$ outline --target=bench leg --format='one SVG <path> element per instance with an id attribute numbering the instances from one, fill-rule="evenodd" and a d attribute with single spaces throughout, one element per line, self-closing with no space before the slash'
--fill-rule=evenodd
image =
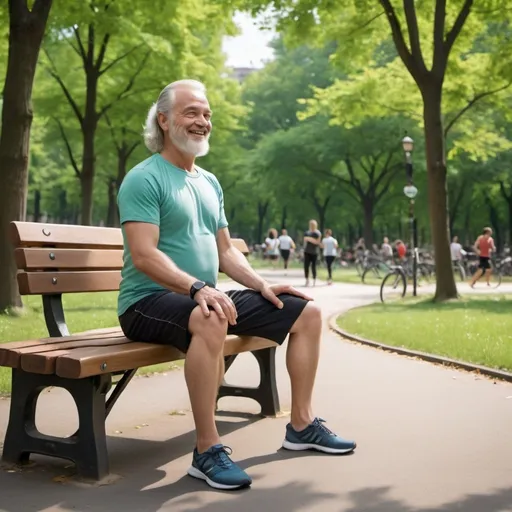
<path id="1" fill-rule="evenodd" d="M 275 358 L 276 348 L 273 347 L 251 352 L 258 362 L 260 370 L 260 383 L 258 387 L 243 387 L 230 385 L 223 383 L 219 390 L 217 401 L 222 397 L 231 396 L 250 398 L 258 402 L 261 407 L 261 415 L 276 417 L 280 411 L 279 399 L 276 381 Z M 230 356 L 226 361 L 226 368 L 230 367 L 236 356 Z"/>
<path id="2" fill-rule="evenodd" d="M 13 369 L 11 405 L 9 421 L 5 439 L 2 457 L 5 462 L 20 463 L 27 462 L 31 453 L 36 453 L 70 460 L 76 463 L 78 473 L 81 477 L 99 480 L 109 473 L 105 426 L 105 397 L 111 385 L 111 378 L 110 374 L 84 379 L 64 379 L 54 375 L 42 375 L 27 373 L 17 369 Z M 40 433 L 36 428 L 35 415 L 38 396 L 46 387 L 62 387 L 72 395 L 76 403 L 79 417 L 79 428 L 76 434 L 67 438 L 61 438 Z"/>

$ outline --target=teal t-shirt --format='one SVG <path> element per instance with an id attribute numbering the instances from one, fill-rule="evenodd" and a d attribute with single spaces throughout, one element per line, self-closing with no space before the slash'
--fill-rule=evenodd
<path id="1" fill-rule="evenodd" d="M 189 173 L 174 166 L 157 153 L 130 170 L 119 189 L 118 202 L 121 225 L 130 221 L 150 223 L 159 226 L 160 230 L 158 249 L 170 257 L 179 268 L 200 280 L 216 285 L 218 276 L 219 262 L 216 240 L 218 230 L 228 226 L 224 211 L 223 194 L 221 186 L 214 175 L 196 166 L 197 173 Z M 122 314 L 132 305 L 146 296 L 165 289 L 134 267 L 123 227 L 124 249 L 122 277 L 118 302 L 118 315 Z"/>

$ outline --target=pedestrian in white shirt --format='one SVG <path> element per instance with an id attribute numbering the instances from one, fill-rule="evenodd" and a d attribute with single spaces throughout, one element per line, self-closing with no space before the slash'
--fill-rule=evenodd
<path id="1" fill-rule="evenodd" d="M 265 241 L 266 249 L 266 255 L 272 262 L 272 264 L 274 267 L 279 257 L 279 240 L 277 236 L 278 234 L 276 228 L 271 228 L 268 233 L 268 235 Z"/>
<path id="2" fill-rule="evenodd" d="M 458 236 L 454 236 L 452 239 L 452 243 L 450 244 L 451 258 L 453 263 L 458 263 L 462 260 L 463 256 L 467 253 L 462 248 L 461 244 L 459 243 Z"/>
<path id="3" fill-rule="evenodd" d="M 288 263 L 292 249 L 295 249 L 295 244 L 292 238 L 288 234 L 286 229 L 282 229 L 282 234 L 278 237 L 279 243 L 279 247 L 281 256 L 283 259 L 285 272 L 288 268 Z"/>
<path id="4" fill-rule="evenodd" d="M 324 258 L 326 262 L 328 273 L 328 285 L 332 285 L 332 266 L 337 254 L 338 242 L 335 238 L 332 237 L 332 229 L 325 229 L 325 235 L 321 242 L 321 247 L 323 251 Z"/>

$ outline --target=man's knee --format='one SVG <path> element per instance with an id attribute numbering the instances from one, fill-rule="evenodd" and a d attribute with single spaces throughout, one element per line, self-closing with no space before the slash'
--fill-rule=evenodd
<path id="1" fill-rule="evenodd" d="M 316 330 L 320 330 L 322 325 L 322 313 L 320 307 L 316 303 L 312 302 L 308 302 L 306 306 L 303 310 L 298 318 L 295 322 L 290 332 L 294 332 Z"/>
<path id="2" fill-rule="evenodd" d="M 189 320 L 188 328 L 193 337 L 197 336 L 201 338 L 207 343 L 209 347 L 217 351 L 223 346 L 227 334 L 228 324 L 227 320 L 221 319 L 215 311 L 210 310 L 210 315 L 206 317 L 198 305 L 191 313 Z"/>

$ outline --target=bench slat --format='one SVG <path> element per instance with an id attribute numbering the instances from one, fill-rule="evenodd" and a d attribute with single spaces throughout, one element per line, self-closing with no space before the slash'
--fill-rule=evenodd
<path id="1" fill-rule="evenodd" d="M 31 222 L 11 222 L 11 240 L 15 247 L 41 247 L 48 246 L 57 247 L 102 248 L 123 249 L 122 231 L 118 228 L 113 228 L 56 224 L 39 223 Z"/>
<path id="2" fill-rule="evenodd" d="M 30 367 L 32 359 L 30 356 L 36 354 L 41 356 L 41 359 L 46 359 L 50 360 L 54 358 L 53 352 L 58 350 L 60 351 L 64 350 L 66 351 L 91 347 L 97 347 L 116 346 L 131 342 L 124 336 L 114 337 L 111 336 L 100 339 L 92 338 L 88 340 L 76 341 L 77 340 L 60 343 L 49 343 L 45 344 L 41 347 L 35 346 L 14 350 L 9 353 L 5 366 L 15 367 L 19 367 L 28 372 L 48 374 L 55 374 L 55 363 L 44 365 L 44 370 L 36 370 Z"/>
<path id="3" fill-rule="evenodd" d="M 48 346 L 60 347 L 63 344 L 76 344 L 77 347 L 82 346 L 89 346 L 93 341 L 101 342 L 101 341 L 124 336 L 120 328 L 105 330 L 107 332 L 93 332 L 81 335 L 69 336 L 58 338 L 44 338 L 40 340 L 35 340 L 20 342 L 15 342 L 0 344 L 0 366 L 16 368 L 20 368 L 20 358 L 23 353 L 44 352 Z"/>
<path id="4" fill-rule="evenodd" d="M 172 346 L 132 342 L 132 343 L 118 347 L 88 348 L 69 351 L 68 354 L 58 355 L 55 373 L 62 377 L 75 379 L 101 374 L 100 368 L 105 365 L 105 372 L 114 372 L 166 362 L 182 359 L 186 356 Z M 229 336 L 226 340 L 224 348 L 224 355 L 231 355 L 243 352 L 256 350 L 277 346 L 274 342 L 267 339 L 252 337 Z"/>
<path id="5" fill-rule="evenodd" d="M 18 269 L 27 270 L 68 269 L 82 270 L 86 269 L 95 270 L 121 270 L 123 265 L 123 250 L 85 249 L 34 248 L 17 248 L 15 252 L 16 261 Z"/>
<path id="6" fill-rule="evenodd" d="M 121 271 L 97 271 L 89 272 L 85 271 L 33 272 L 19 272 L 17 276 L 19 289 L 21 295 L 36 295 L 85 292 L 118 291 L 121 278 Z"/>

